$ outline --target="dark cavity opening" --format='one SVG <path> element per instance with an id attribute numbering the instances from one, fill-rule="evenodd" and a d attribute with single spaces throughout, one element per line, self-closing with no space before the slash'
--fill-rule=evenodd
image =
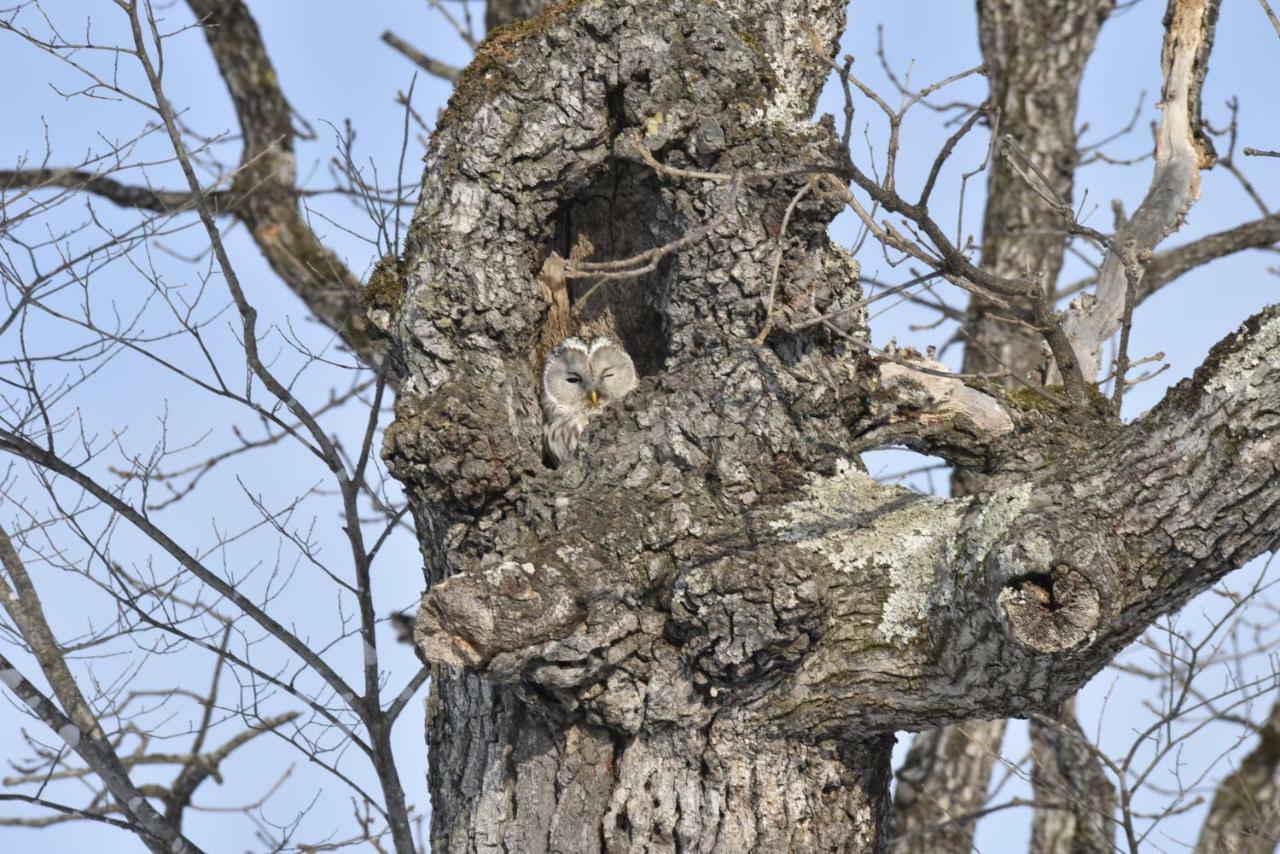
<path id="1" fill-rule="evenodd" d="M 601 177 L 560 208 L 556 220 L 552 247 L 565 258 L 574 257 L 590 247 L 586 261 L 613 261 L 632 257 L 678 239 L 683 230 L 677 216 L 663 200 L 661 188 L 653 172 L 646 167 L 615 159 Z M 629 278 L 603 280 L 598 277 L 573 278 L 568 281 L 570 299 L 579 322 L 574 334 L 586 338 L 604 335 L 616 337 L 630 354 L 641 377 L 660 372 L 669 352 L 670 332 L 666 317 L 675 260 L 674 254 L 663 258 L 653 271 Z"/>
<path id="2" fill-rule="evenodd" d="M 1054 588 L 1054 576 L 1050 573 L 1036 572 L 1019 576 L 1009 580 L 1005 586 L 1012 591 L 1021 594 L 1025 601 L 1034 604 L 1047 611 L 1053 612 L 1059 607 Z"/>

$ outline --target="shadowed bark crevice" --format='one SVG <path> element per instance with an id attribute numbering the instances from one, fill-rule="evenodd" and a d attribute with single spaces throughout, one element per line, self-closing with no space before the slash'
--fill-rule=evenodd
<path id="1" fill-rule="evenodd" d="M 554 244 L 559 255 L 597 262 L 625 260 L 676 240 L 690 225 L 665 203 L 660 182 L 650 168 L 620 160 L 611 160 L 604 174 L 558 212 Z M 587 275 L 569 280 L 570 305 L 578 327 L 571 332 L 589 338 L 604 334 L 620 340 L 631 356 L 641 378 L 661 371 L 669 350 L 665 312 L 669 300 L 674 260 L 664 258 L 653 272 L 625 279 L 603 279 Z M 613 117 L 614 138 L 630 125 L 621 107 Z M 611 114 L 614 99 L 610 92 Z"/>

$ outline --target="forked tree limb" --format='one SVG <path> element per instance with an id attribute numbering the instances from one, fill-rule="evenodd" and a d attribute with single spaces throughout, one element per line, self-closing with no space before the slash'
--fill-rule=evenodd
<path id="1" fill-rule="evenodd" d="M 230 94 L 242 132 L 244 146 L 232 190 L 236 197 L 235 212 L 247 227 L 273 270 L 303 301 L 318 320 L 336 332 L 367 365 L 380 365 L 384 348 L 373 333 L 358 299 L 361 283 L 340 258 L 320 240 L 304 216 L 298 204 L 293 114 L 263 41 L 259 29 L 243 0 L 189 0 L 189 5 L 199 22 Z"/>

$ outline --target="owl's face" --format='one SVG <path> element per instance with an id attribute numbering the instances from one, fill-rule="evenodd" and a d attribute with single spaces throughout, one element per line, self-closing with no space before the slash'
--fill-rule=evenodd
<path id="1" fill-rule="evenodd" d="M 543 376 L 543 396 L 561 410 L 577 414 L 588 415 L 619 401 L 636 386 L 636 374 L 632 360 L 618 342 L 608 338 L 596 338 L 588 344 L 577 338 L 568 338 L 549 354 Z"/>

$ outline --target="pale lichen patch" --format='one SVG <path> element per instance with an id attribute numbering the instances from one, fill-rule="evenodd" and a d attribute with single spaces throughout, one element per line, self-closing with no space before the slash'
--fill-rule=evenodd
<path id="1" fill-rule="evenodd" d="M 1242 397 L 1246 400 L 1257 400 L 1260 394 L 1255 373 L 1259 368 L 1269 369 L 1276 352 L 1280 350 L 1280 316 L 1272 316 L 1251 337 L 1247 345 L 1231 352 L 1226 355 L 1215 373 L 1204 385 L 1206 393 L 1220 392 L 1231 397 Z M 1242 329 L 1236 336 L 1247 335 Z"/>
<path id="2" fill-rule="evenodd" d="M 825 558 L 836 572 L 847 574 L 887 571 L 890 587 L 876 632 L 886 642 L 909 642 L 917 638 L 934 608 L 949 601 L 954 594 L 948 558 L 950 544 L 969 501 L 965 500 L 944 501 L 918 495 L 905 489 L 878 485 L 867 474 L 845 465 L 831 478 L 815 478 L 809 485 L 807 499 L 789 505 L 772 527 L 780 538 Z"/>
<path id="3" fill-rule="evenodd" d="M 1022 483 L 995 492 L 973 513 L 965 530 L 964 554 L 960 554 L 960 549 L 954 544 L 948 549 L 948 560 L 952 562 L 963 561 L 976 565 L 984 559 L 993 546 L 1008 530 L 1013 523 L 1029 506 L 1031 499 L 1031 483 Z"/>

